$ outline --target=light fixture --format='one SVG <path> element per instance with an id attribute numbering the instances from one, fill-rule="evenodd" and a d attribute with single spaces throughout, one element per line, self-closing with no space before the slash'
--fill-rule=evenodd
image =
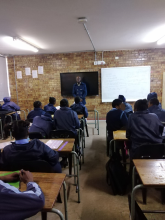
<path id="1" fill-rule="evenodd" d="M 160 26 L 154 29 L 147 34 L 144 39 L 144 42 L 148 43 L 152 43 L 157 41 L 163 37 L 164 35 L 165 37 L 165 25 L 161 25 L 163 26 Z"/>
<path id="2" fill-rule="evenodd" d="M 29 43 L 22 39 L 17 37 L 14 37 L 13 40 L 16 46 L 21 49 L 28 50 L 35 52 L 38 52 L 38 48 Z"/>
<path id="3" fill-rule="evenodd" d="M 157 45 L 160 45 L 165 43 L 165 36 L 164 36 L 157 41 Z"/>

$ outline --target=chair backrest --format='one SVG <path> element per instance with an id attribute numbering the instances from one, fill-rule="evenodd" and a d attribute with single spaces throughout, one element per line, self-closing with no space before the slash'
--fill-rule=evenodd
<path id="1" fill-rule="evenodd" d="M 50 138 L 54 139 L 59 138 L 75 138 L 75 134 L 71 131 L 67 130 L 58 130 L 54 131 L 55 130 L 51 131 L 50 136 Z"/>
<path id="2" fill-rule="evenodd" d="M 13 171 L 20 170 L 22 169 L 27 170 L 31 172 L 38 172 L 53 173 L 53 169 L 51 165 L 46 161 L 40 160 L 36 161 L 19 161 L 11 163 L 6 166 L 4 166 L 0 167 L 0 170 L 7 171 Z"/>
<path id="3" fill-rule="evenodd" d="M 145 158 L 152 159 L 164 159 L 165 157 L 165 145 L 163 143 L 157 144 L 143 144 L 139 146 L 136 150 L 136 152 L 134 158 L 135 159 L 139 159 L 141 158 L 145 159 L 143 158 L 147 159 Z"/>
<path id="4" fill-rule="evenodd" d="M 30 132 L 29 134 L 29 138 L 32 139 L 44 139 L 47 137 L 43 136 L 40 132 Z"/>

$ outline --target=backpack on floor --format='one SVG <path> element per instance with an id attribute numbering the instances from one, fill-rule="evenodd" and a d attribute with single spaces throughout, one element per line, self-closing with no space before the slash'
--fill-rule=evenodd
<path id="1" fill-rule="evenodd" d="M 119 195 L 124 195 L 126 193 L 128 182 L 128 174 L 125 170 L 120 161 L 120 155 L 119 155 L 115 153 L 113 155 L 107 163 L 106 165 L 107 177 L 107 182 L 109 186 L 110 184 L 114 195 L 118 194 Z"/>

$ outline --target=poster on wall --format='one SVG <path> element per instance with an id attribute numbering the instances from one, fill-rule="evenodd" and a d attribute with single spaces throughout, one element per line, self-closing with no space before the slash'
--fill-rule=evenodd
<path id="1" fill-rule="evenodd" d="M 38 74 L 43 74 L 43 66 L 38 66 Z"/>
<path id="2" fill-rule="evenodd" d="M 22 71 L 17 71 L 17 79 L 22 79 Z"/>
<path id="3" fill-rule="evenodd" d="M 27 75 L 31 75 L 31 70 L 28 66 L 26 69 L 25 67 L 25 74 Z"/>
<path id="4" fill-rule="evenodd" d="M 37 70 L 32 70 L 32 78 L 38 78 Z"/>

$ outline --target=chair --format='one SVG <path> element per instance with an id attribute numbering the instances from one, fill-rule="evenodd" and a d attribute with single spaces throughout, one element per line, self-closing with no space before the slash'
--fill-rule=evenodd
<path id="1" fill-rule="evenodd" d="M 44 139 L 47 137 L 43 136 L 40 132 L 30 132 L 29 134 L 29 138 L 32 139 Z"/>
<path id="2" fill-rule="evenodd" d="M 143 144 L 139 146 L 136 150 L 135 155 L 133 159 L 165 159 L 165 145 L 162 143 L 157 143 L 155 144 Z M 146 204 L 146 199 L 147 191 L 146 189 L 142 189 L 143 201 L 144 204 Z M 162 203 L 164 203 L 165 202 L 164 198 L 164 194 L 165 194 L 164 190 L 160 191 L 162 192 Z"/>
<path id="3" fill-rule="evenodd" d="M 53 138 L 55 139 L 58 138 L 76 138 L 76 136 L 72 131 L 66 130 L 52 130 L 50 133 L 50 138 L 54 139 Z"/>

